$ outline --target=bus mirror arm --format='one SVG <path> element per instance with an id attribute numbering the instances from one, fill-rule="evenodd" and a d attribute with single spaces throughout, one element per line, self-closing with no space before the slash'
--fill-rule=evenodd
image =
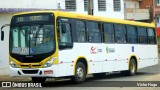
<path id="1" fill-rule="evenodd" d="M 3 28 L 9 26 L 10 26 L 10 24 L 6 24 L 2 26 L 1 29 L 1 41 L 5 40 L 4 39 L 4 33 Z"/>

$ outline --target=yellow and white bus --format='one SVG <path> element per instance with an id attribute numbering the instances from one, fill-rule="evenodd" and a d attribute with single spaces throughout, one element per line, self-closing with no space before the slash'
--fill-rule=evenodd
<path id="1" fill-rule="evenodd" d="M 106 72 L 121 71 L 121 73 L 129 75 L 135 75 L 138 69 L 158 64 L 158 55 L 157 42 L 155 30 L 155 25 L 152 23 L 144 23 L 117 19 L 86 15 L 65 12 L 55 11 L 35 11 L 33 12 L 29 12 L 17 14 L 13 16 L 10 24 L 9 45 L 9 59 L 10 75 L 11 77 L 18 76 L 30 76 L 34 82 L 45 82 L 46 78 L 53 77 L 69 77 L 76 82 L 82 82 L 86 80 L 86 75 L 91 74 L 96 77 L 97 76 L 103 76 Z M 4 37 L 4 32 L 2 31 L 2 40 Z"/>

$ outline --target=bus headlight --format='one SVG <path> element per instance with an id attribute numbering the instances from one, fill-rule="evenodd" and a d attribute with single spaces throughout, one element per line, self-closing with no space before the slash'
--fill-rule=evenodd
<path id="1" fill-rule="evenodd" d="M 56 59 L 55 57 L 53 58 L 52 58 L 45 63 L 43 67 L 46 68 L 47 67 L 51 67 Z"/>
<path id="2" fill-rule="evenodd" d="M 18 66 L 14 61 L 10 60 L 10 66 L 14 68 L 18 68 Z"/>

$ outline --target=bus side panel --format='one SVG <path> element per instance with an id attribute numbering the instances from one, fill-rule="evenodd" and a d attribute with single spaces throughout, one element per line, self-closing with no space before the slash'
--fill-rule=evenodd
<path id="1" fill-rule="evenodd" d="M 115 44 L 102 44 L 102 47 L 101 45 L 103 52 L 101 57 L 103 57 L 102 68 L 103 66 L 103 72 L 109 72 L 114 71 L 114 63 L 116 55 L 115 53 L 115 49 L 113 45 Z"/>
<path id="2" fill-rule="evenodd" d="M 99 55 L 97 51 L 100 46 L 99 44 L 83 43 L 74 43 L 74 44 L 73 48 L 69 49 L 60 50 L 59 53 L 59 75 L 65 76 L 68 75 L 66 76 L 70 75 L 74 75 L 75 64 L 78 58 L 84 57 L 88 60 L 86 60 L 88 63 L 88 68 L 89 73 L 93 73 L 102 72 L 102 63 L 104 59 L 102 59 L 104 58 Z M 92 52 L 91 48 L 94 49 Z M 63 64 L 60 63 L 63 62 Z"/>
<path id="3" fill-rule="evenodd" d="M 74 62 L 71 62 L 75 60 L 73 58 L 74 54 L 72 49 L 67 49 L 65 50 L 60 50 L 59 53 L 59 66 L 58 64 L 59 71 L 59 75 L 60 77 L 64 76 L 68 76 L 75 75 L 73 74 L 74 72 L 73 73 L 74 67 Z"/>
<path id="4" fill-rule="evenodd" d="M 138 68 L 143 68 L 149 66 L 154 65 L 158 63 L 157 49 L 156 45 L 147 45 L 129 44 L 104 44 L 86 43 L 74 43 L 74 45 L 72 49 L 68 49 L 60 50 L 59 53 L 59 75 L 62 76 L 69 76 L 74 75 L 75 66 L 76 60 L 82 56 L 86 58 L 88 63 L 89 74 L 96 73 L 106 72 L 117 71 L 128 70 L 129 66 L 129 61 L 131 56 L 136 56 L 138 63 Z M 153 53 L 148 53 L 151 52 Z"/>
<path id="5" fill-rule="evenodd" d="M 131 57 L 131 56 L 135 56 L 137 58 L 138 68 L 139 70 L 139 68 L 143 68 L 149 66 L 156 65 L 158 62 L 157 46 L 155 45 L 147 45 L 131 44 L 114 44 L 111 46 L 115 48 L 115 55 L 116 55 L 114 59 L 115 59 L 113 64 L 114 66 L 114 71 L 128 70 L 129 66 L 129 61 Z"/>
<path id="6" fill-rule="evenodd" d="M 155 65 L 158 64 L 158 51 L 157 53 L 158 49 L 157 51 L 157 45 L 138 45 L 137 44 L 136 49 L 135 51 L 138 58 L 138 68 L 143 68 L 149 66 Z"/>

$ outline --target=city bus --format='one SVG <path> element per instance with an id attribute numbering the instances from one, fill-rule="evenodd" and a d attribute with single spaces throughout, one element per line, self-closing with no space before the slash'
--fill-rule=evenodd
<path id="1" fill-rule="evenodd" d="M 108 72 L 113 72 L 117 71 L 123 74 L 128 75 L 135 75 L 138 69 L 158 64 L 158 52 L 156 35 L 155 30 L 155 25 L 152 23 L 144 23 L 140 22 L 123 20 L 119 19 L 103 17 L 72 13 L 68 12 L 56 11 L 34 11 L 30 12 L 27 12 L 16 14 L 12 17 L 10 25 L 9 42 L 9 59 L 10 77 L 20 76 L 27 76 L 31 77 L 33 82 L 45 82 L 46 78 L 52 78 L 65 77 L 70 78 L 77 83 L 84 82 L 87 75 L 92 75 L 96 77 L 103 76 Z M 1 29 L 1 40 L 5 39 L 4 38 L 4 34 L 3 27 Z"/>

